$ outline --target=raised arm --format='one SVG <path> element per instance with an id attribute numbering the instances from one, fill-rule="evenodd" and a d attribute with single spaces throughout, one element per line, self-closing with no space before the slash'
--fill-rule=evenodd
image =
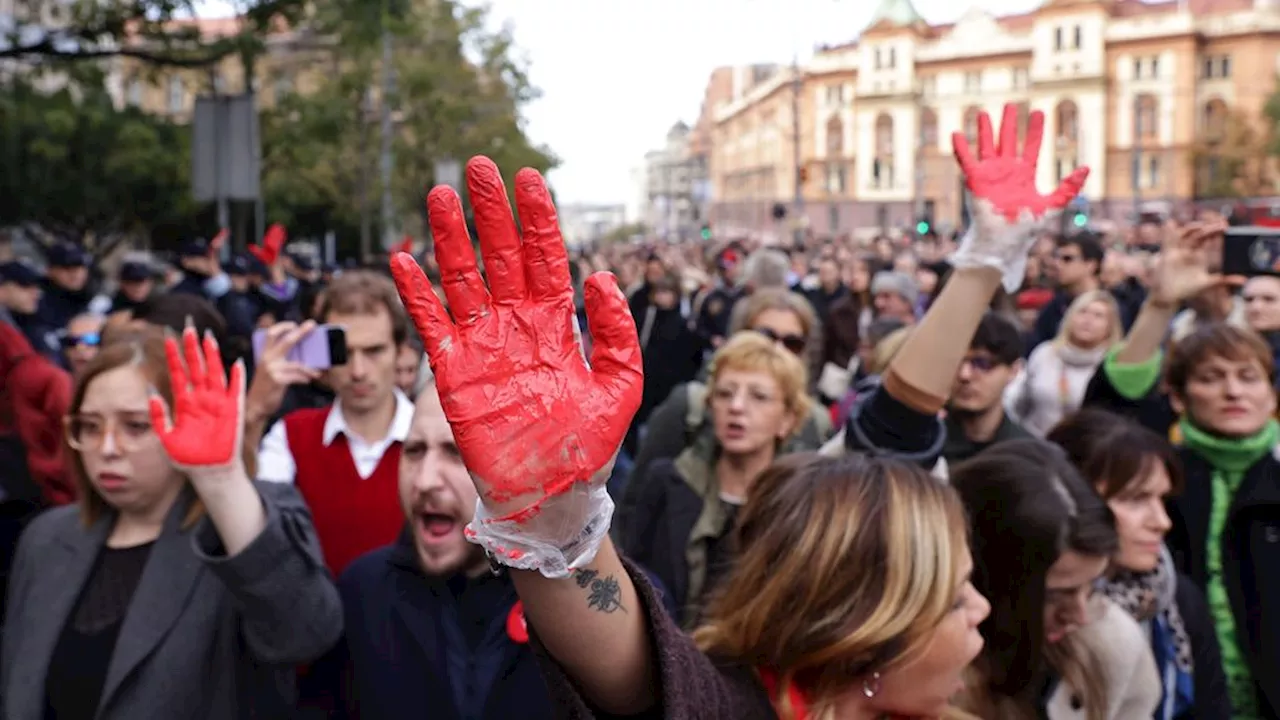
<path id="1" fill-rule="evenodd" d="M 988 114 L 979 114 L 976 158 L 964 134 L 953 133 L 954 152 L 971 196 L 973 224 L 952 261 L 956 270 L 885 373 L 885 389 L 900 401 L 918 411 L 932 414 L 941 409 L 950 393 L 952 383 L 980 321 L 1002 280 L 1010 291 L 1022 282 L 1027 256 L 1039 233 L 1049 226 L 1079 192 L 1088 175 L 1088 167 L 1077 168 L 1051 195 L 1041 195 L 1034 185 L 1044 126 L 1043 112 L 1030 113 L 1024 147 L 1019 151 L 1017 109 L 1011 104 L 1005 107 L 997 144 Z"/>
<path id="2" fill-rule="evenodd" d="M 574 303 L 567 256 L 551 198 L 540 175 L 528 169 L 517 174 L 516 199 L 524 236 L 517 232 L 499 170 L 487 158 L 475 158 L 467 165 L 467 181 L 489 287 L 480 276 L 457 192 L 437 186 L 428 197 L 429 216 L 451 319 L 412 256 L 401 253 L 392 258 L 392 272 L 407 309 L 422 337 L 461 456 L 481 496 L 467 538 L 485 548 L 492 560 L 510 568 L 532 630 L 587 700 L 602 712 L 623 715 L 643 711 L 654 705 L 653 656 L 646 629 L 649 618 L 607 534 L 614 506 L 604 486 L 615 455 L 641 399 L 643 365 L 635 327 L 626 300 L 611 273 L 596 273 L 585 282 L 584 298 L 594 345 L 588 366 L 574 332 Z"/>

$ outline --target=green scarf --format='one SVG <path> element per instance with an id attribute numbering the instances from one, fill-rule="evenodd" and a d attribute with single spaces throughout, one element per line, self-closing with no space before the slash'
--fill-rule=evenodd
<path id="1" fill-rule="evenodd" d="M 1212 502 L 1206 552 L 1208 574 L 1207 597 L 1222 652 L 1222 658 L 1236 720 L 1260 720 L 1256 689 L 1237 634 L 1236 624 L 1222 576 L 1221 540 L 1235 496 L 1248 469 L 1273 450 L 1280 438 L 1280 426 L 1273 418 L 1262 430 L 1250 437 L 1232 439 L 1209 435 L 1183 418 L 1179 423 L 1184 445 L 1206 460 L 1212 468 Z"/>

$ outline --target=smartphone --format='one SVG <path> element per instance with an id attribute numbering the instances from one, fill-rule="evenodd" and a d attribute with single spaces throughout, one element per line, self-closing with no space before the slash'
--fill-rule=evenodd
<path id="1" fill-rule="evenodd" d="M 344 329 L 340 326 L 332 325 L 319 325 L 301 339 L 289 352 L 287 359 L 315 370 L 324 370 L 331 367 L 344 365 L 347 361 L 347 348 Z M 257 329 L 254 334 L 252 340 L 255 364 L 259 364 L 266 341 L 266 329 Z"/>
<path id="2" fill-rule="evenodd" d="M 1240 275 L 1248 277 L 1263 275 L 1280 275 L 1280 228 L 1256 226 L 1228 227 L 1225 233 L 1222 254 L 1222 273 L 1228 275 Z"/>

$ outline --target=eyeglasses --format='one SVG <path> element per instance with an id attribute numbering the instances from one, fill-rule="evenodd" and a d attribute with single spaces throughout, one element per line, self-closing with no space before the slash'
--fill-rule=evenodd
<path id="1" fill-rule="evenodd" d="M 64 418 L 64 431 L 67 443 L 73 449 L 79 452 L 95 452 L 101 450 L 108 435 L 112 436 L 116 448 L 125 452 L 137 450 L 145 440 L 153 434 L 153 428 L 149 415 L 141 413 L 130 413 L 118 417 L 105 418 L 95 415 L 71 415 Z"/>
<path id="2" fill-rule="evenodd" d="M 776 332 L 769 328 L 754 328 L 754 331 L 762 335 L 772 341 L 780 344 L 789 351 L 797 355 L 802 354 L 807 344 L 807 340 L 804 336 L 796 334 L 781 334 Z"/>
<path id="3" fill-rule="evenodd" d="M 96 347 L 100 345 L 101 338 L 99 333 L 94 332 L 77 335 L 64 335 L 61 339 L 61 345 L 63 349 L 69 349 L 80 345 L 84 345 L 90 347 Z"/>
<path id="4" fill-rule="evenodd" d="M 966 356 L 962 362 L 962 366 L 966 364 L 974 370 L 983 373 L 988 372 L 1001 365 L 999 361 L 989 356 L 984 355 Z"/>

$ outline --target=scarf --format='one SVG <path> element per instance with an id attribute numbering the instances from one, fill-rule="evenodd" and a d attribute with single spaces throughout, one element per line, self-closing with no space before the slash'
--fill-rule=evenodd
<path id="1" fill-rule="evenodd" d="M 1064 414 L 1073 412 L 1079 408 L 1084 395 L 1078 396 L 1072 392 L 1070 385 L 1070 375 L 1073 370 L 1081 368 L 1095 368 L 1099 365 L 1110 348 L 1106 345 L 1091 349 L 1083 349 L 1067 343 L 1062 343 L 1055 346 L 1057 356 L 1060 361 L 1058 384 L 1059 401 Z"/>
<path id="2" fill-rule="evenodd" d="M 1175 598 L 1178 576 L 1168 549 L 1162 547 L 1158 565 L 1153 571 L 1135 572 L 1121 569 L 1105 580 L 1102 589 L 1104 595 L 1149 629 L 1152 651 L 1162 682 L 1162 700 L 1156 718 L 1175 718 L 1194 707 L 1195 692 L 1193 679 L 1194 667 L 1192 644 Z"/>
<path id="3" fill-rule="evenodd" d="M 1255 686 L 1237 631 L 1237 626 L 1223 579 L 1221 540 L 1232 504 L 1248 469 L 1273 450 L 1280 439 L 1280 425 L 1272 418 L 1257 434 L 1244 438 L 1224 438 L 1212 435 L 1196 427 L 1184 417 L 1179 423 L 1184 445 L 1207 461 L 1212 469 L 1211 478 L 1212 500 L 1206 546 L 1206 559 L 1208 574 L 1206 595 L 1220 645 L 1229 694 L 1236 712 L 1233 717 L 1237 720 L 1251 720 L 1260 717 Z"/>

